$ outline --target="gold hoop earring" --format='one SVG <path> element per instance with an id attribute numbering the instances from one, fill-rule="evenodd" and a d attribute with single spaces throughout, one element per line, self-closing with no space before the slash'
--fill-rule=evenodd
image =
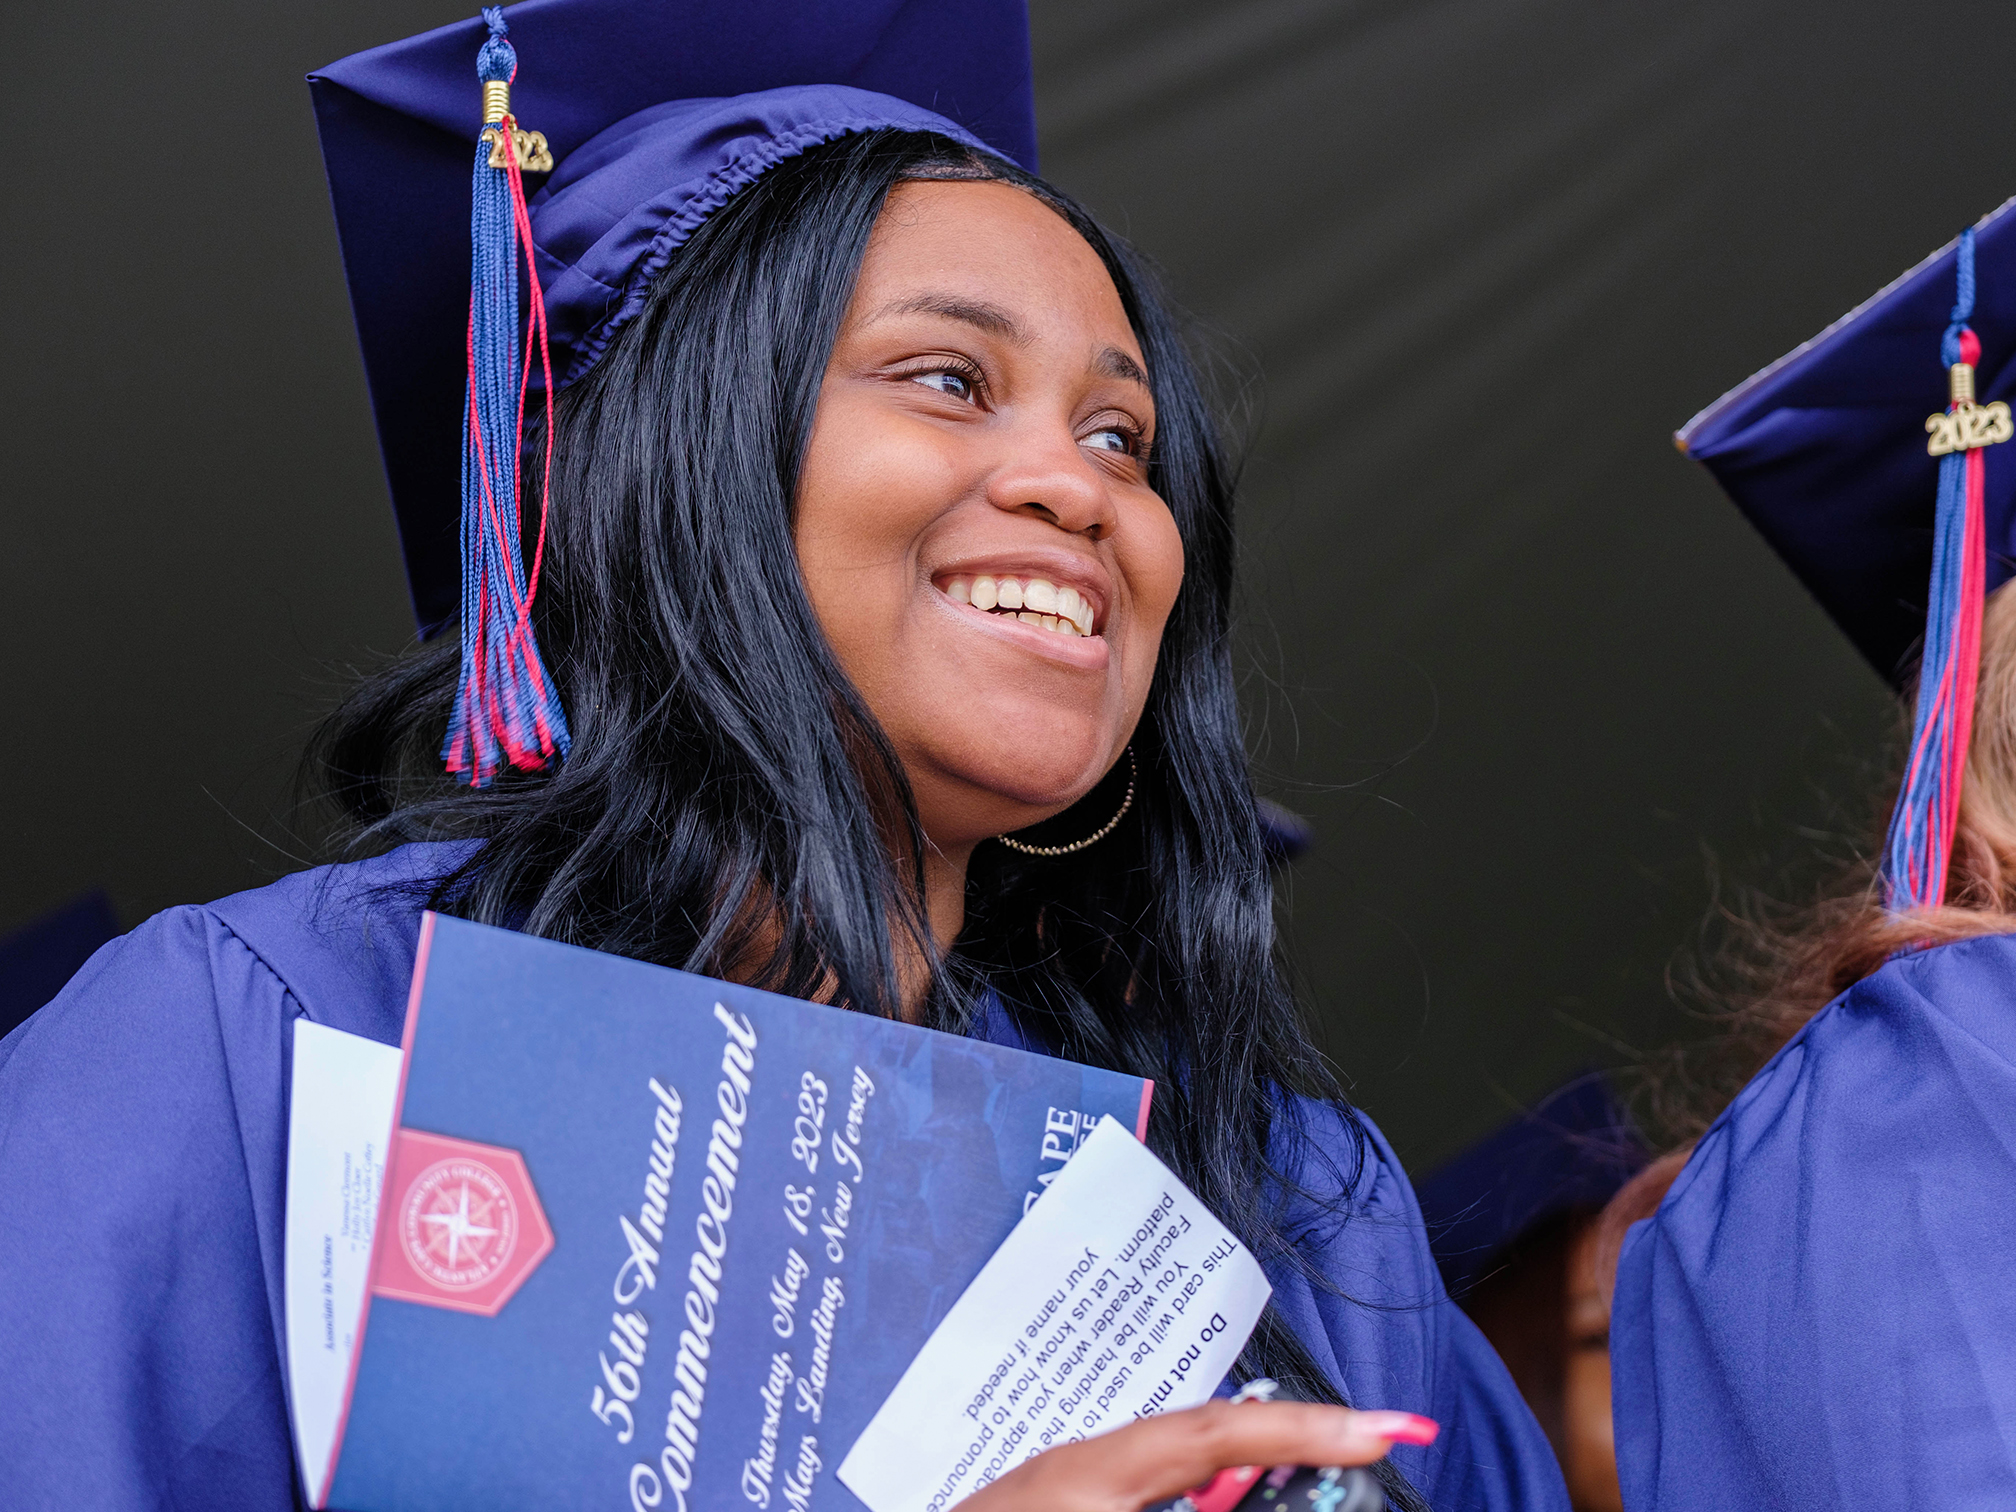
<path id="1" fill-rule="evenodd" d="M 1105 824 L 1091 835 L 1070 844 L 1058 846 L 1039 846 L 1020 841 L 1009 835 L 999 835 L 995 837 L 1002 844 L 1021 853 L 1046 858 L 1060 857 L 1083 851 L 1112 834 L 1130 810 L 1135 796 L 1136 782 L 1138 778 L 1138 765 L 1130 744 L 1126 751 L 1130 766 L 1130 774 L 1125 795 L 1119 808 Z"/>

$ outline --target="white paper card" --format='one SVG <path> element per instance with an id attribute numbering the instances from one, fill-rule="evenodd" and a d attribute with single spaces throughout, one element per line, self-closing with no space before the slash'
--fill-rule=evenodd
<path id="1" fill-rule="evenodd" d="M 1116 1120 L 1106 1117 L 948 1313 L 843 1461 L 838 1477 L 875 1512 L 942 1512 L 1042 1450 L 1121 1426 L 1135 1418 L 1201 1404 L 1232 1367 L 1272 1290 L 1253 1257 L 1186 1187 Z"/>
<path id="2" fill-rule="evenodd" d="M 384 1176 L 402 1060 L 401 1050 L 304 1020 L 295 1022 L 289 1133 L 285 1233 L 285 1295 L 290 1389 L 298 1454 L 311 1507 L 322 1506 L 368 1279 L 372 1238 Z"/>

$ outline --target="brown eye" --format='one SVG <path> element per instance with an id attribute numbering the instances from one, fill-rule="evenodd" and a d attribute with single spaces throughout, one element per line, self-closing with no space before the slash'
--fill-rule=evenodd
<path id="1" fill-rule="evenodd" d="M 942 369 L 912 375 L 911 381 L 936 390 L 956 399 L 969 400 L 974 396 L 974 385 L 971 379 L 957 371 Z"/>
<path id="2" fill-rule="evenodd" d="M 1138 462 L 1145 462 L 1149 447 L 1147 440 L 1138 426 L 1122 417 L 1118 423 L 1109 424 L 1087 433 L 1080 438 L 1079 444 L 1091 449 L 1108 451 L 1131 458 Z"/>

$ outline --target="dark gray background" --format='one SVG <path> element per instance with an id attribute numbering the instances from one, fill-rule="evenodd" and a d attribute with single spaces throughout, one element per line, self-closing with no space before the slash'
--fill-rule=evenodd
<path id="1" fill-rule="evenodd" d="M 1708 909 L 1712 877 L 1772 880 L 1842 811 L 1856 813 L 1891 717 L 1882 689 L 1667 435 L 1696 408 L 1860 299 L 2016 188 L 2002 163 L 2016 98 L 1985 72 L 1971 99 L 1956 85 L 2001 16 L 1984 3 L 1545 0 L 1038 0 L 1033 20 L 1046 171 L 1160 259 L 1177 296 L 1263 377 L 1246 499 L 1248 700 L 1270 791 L 1317 822 L 1317 850 L 1295 868 L 1287 898 L 1300 968 L 1329 1048 L 1411 1162 L 1432 1164 L 1583 1064 L 1615 1064 L 1684 1029 L 1661 979 Z M 0 75 L 9 162 L 2 720 L 14 767 L 0 886 L 0 931 L 102 883 L 127 922 L 292 869 L 285 808 L 300 739 L 356 659 L 397 649 L 411 634 L 301 74 L 335 56 L 464 14 L 451 3 L 163 7 L 120 0 L 92 7 L 15 7 Z"/>

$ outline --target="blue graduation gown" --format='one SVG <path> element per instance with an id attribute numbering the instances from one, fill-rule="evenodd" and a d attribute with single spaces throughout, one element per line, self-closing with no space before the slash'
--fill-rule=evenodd
<path id="1" fill-rule="evenodd" d="M 1620 1261 L 1611 1335 L 1618 1456 L 1628 1512 L 1925 1507 L 1947 1512 L 2016 1508 L 2016 937 L 1997 935 L 1896 958 L 1817 1015 L 1754 1079 L 1705 1135 L 1654 1217 L 1631 1227 Z"/>
<path id="2" fill-rule="evenodd" d="M 282 1251 L 291 1021 L 299 1016 L 391 1044 L 399 1041 L 422 903 L 415 885 L 454 859 L 446 847 L 410 846 L 374 861 L 304 873 L 212 905 L 171 910 L 100 950 L 56 1000 L 0 1043 L 0 1505 L 9 1511 L 290 1508 L 297 1496 L 284 1386 Z M 1446 1425 L 1435 1447 L 1398 1449 L 1396 1459 L 1437 1509 L 1566 1509 L 1566 1499 L 1546 1443 L 1495 1355 L 1441 1291 L 1409 1184 L 1378 1136 L 1353 1193 L 1356 1217 L 1320 1242 L 1316 1260 L 1358 1303 L 1323 1293 L 1296 1275 L 1273 1277 L 1287 1318 L 1356 1403 L 1426 1413 Z M 1337 1115 L 1325 1111 L 1317 1140 L 1341 1139 Z"/>

